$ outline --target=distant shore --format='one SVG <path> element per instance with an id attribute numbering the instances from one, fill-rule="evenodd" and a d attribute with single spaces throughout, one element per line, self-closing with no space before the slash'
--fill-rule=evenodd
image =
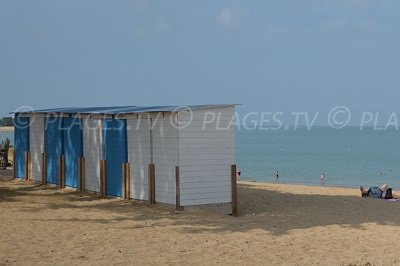
<path id="1" fill-rule="evenodd" d="M 0 126 L 0 132 L 7 132 L 14 131 L 14 127 L 10 126 Z"/>

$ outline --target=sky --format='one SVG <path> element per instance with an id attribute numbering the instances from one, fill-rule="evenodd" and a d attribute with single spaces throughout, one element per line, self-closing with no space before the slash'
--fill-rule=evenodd
<path id="1" fill-rule="evenodd" d="M 335 106 L 345 106 L 354 113 L 369 112 L 381 112 L 383 117 L 397 111 L 400 93 L 400 15 L 400 0 L 297 0 L 227 1 L 205 0 L 199 1 L 71 0 L 2 0 L 0 4 L 0 87 L 1 96 L 0 117 L 21 107 L 44 108 L 66 106 L 161 105 L 232 103 L 242 104 L 237 108 L 242 115 L 248 112 L 305 112 L 326 114 Z"/>

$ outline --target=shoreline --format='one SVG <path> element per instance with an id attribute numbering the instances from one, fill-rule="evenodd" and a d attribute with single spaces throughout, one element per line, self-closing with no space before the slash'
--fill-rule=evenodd
<path id="1" fill-rule="evenodd" d="M 321 183 L 303 182 L 283 181 L 276 181 L 276 182 L 268 180 L 267 181 L 254 179 L 245 178 L 241 178 L 238 182 L 245 183 L 250 183 L 265 184 L 270 185 L 268 184 L 275 185 L 289 185 L 300 186 L 313 187 L 317 187 L 324 188 L 322 187 L 333 188 L 342 188 L 355 189 L 359 189 L 359 186 L 357 185 L 336 184 L 329 183 L 319 184 Z"/>
<path id="2" fill-rule="evenodd" d="M 268 182 L 250 181 L 246 181 L 242 180 L 238 182 L 238 186 L 252 186 L 267 189 L 275 190 L 279 191 L 283 191 L 287 193 L 302 194 L 307 194 L 311 192 L 311 194 L 315 194 L 315 193 L 323 195 L 335 195 L 339 192 L 337 195 L 343 194 L 355 196 L 361 198 L 360 190 L 359 187 L 338 186 L 332 185 L 325 185 L 323 186 L 319 185 L 315 185 L 296 183 L 298 184 L 292 183 L 277 182 L 275 183 Z"/>
<path id="3" fill-rule="evenodd" d="M 0 128 L 0 132 L 10 132 L 14 131 L 14 127 L 10 126 L 1 126 Z"/>

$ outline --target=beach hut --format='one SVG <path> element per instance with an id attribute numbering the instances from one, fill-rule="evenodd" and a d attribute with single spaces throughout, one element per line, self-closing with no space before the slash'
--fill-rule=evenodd
<path id="1" fill-rule="evenodd" d="M 16 155 L 15 176 L 23 179 L 26 175 L 25 164 L 32 169 L 28 175 L 32 180 L 90 191 L 99 192 L 105 195 L 136 199 L 185 206 L 214 203 L 231 203 L 234 190 L 232 180 L 235 162 L 235 105 L 195 105 L 193 106 L 161 106 L 139 107 L 134 106 L 79 108 L 64 108 L 48 109 L 17 113 L 15 136 Z"/>

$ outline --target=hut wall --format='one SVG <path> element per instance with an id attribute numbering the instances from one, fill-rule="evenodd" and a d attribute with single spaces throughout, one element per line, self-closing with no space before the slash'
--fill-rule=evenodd
<path id="1" fill-rule="evenodd" d="M 60 159 L 60 155 L 64 154 L 63 135 L 63 130 L 61 130 L 62 126 L 62 117 L 49 117 L 45 119 L 45 128 L 44 139 L 46 156 L 47 160 L 46 164 L 47 170 L 46 168 L 47 176 L 47 183 L 52 184 L 59 184 Z"/>
<path id="2" fill-rule="evenodd" d="M 222 108 L 217 108 L 193 111 L 191 116 L 190 113 L 180 113 L 178 119 L 180 123 L 188 123 L 187 127 L 180 129 L 179 134 L 179 154 L 181 201 L 181 206 L 215 203 L 226 203 L 231 202 L 231 165 L 235 163 L 235 126 L 233 122 L 234 116 L 234 107 L 226 107 Z"/>
<path id="3" fill-rule="evenodd" d="M 83 144 L 82 141 L 82 133 L 81 118 L 63 118 L 63 126 L 64 134 L 63 132 L 64 139 L 63 139 L 65 162 L 65 185 L 74 188 L 78 188 L 79 184 L 79 177 L 78 168 L 79 158 L 82 157 Z"/>
<path id="4" fill-rule="evenodd" d="M 153 161 L 155 165 L 155 179 L 156 201 L 169 204 L 175 204 L 176 192 L 175 171 L 175 167 L 179 165 L 178 157 L 179 159 L 178 129 L 174 126 L 173 122 L 175 114 L 165 113 L 161 118 L 152 118 L 152 145 Z"/>
<path id="5" fill-rule="evenodd" d="M 44 118 L 42 117 L 33 116 L 31 119 L 30 128 L 30 140 L 29 138 L 31 157 L 31 179 L 38 182 L 42 180 L 42 154 L 44 151 Z"/>
<path id="6" fill-rule="evenodd" d="M 101 119 L 85 118 L 83 120 L 83 152 L 85 159 L 85 189 L 89 191 L 100 192 L 100 160 L 103 159 L 103 124 Z"/>
<path id="7" fill-rule="evenodd" d="M 15 160 L 14 164 L 15 170 L 15 177 L 20 178 L 25 178 L 25 152 L 29 150 L 29 125 L 30 121 L 29 117 L 21 117 L 17 115 L 14 120 L 15 128 L 14 132 Z"/>
<path id="8" fill-rule="evenodd" d="M 139 117 L 127 119 L 127 130 L 128 152 L 128 161 L 130 164 L 130 175 L 131 179 L 130 186 L 130 197 L 135 199 L 144 200 L 148 200 L 148 166 L 151 162 L 150 128 L 150 120 L 146 117 L 139 116 Z"/>

